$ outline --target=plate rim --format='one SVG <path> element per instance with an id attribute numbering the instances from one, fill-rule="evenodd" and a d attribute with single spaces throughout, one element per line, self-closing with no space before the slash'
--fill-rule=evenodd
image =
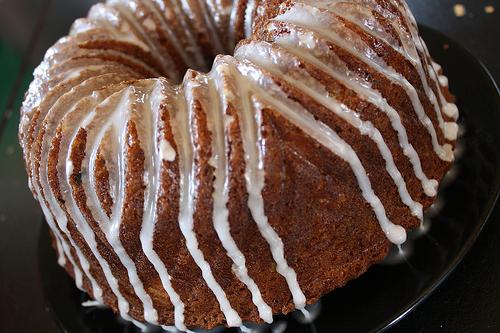
<path id="1" fill-rule="evenodd" d="M 420 296 L 411 301 L 398 312 L 398 314 L 387 320 L 372 331 L 379 333 L 385 332 L 397 324 L 431 296 L 447 279 L 456 269 L 470 251 L 484 228 L 489 221 L 492 214 L 496 207 L 500 197 L 500 170 L 496 171 L 496 193 L 493 193 L 486 205 L 487 209 L 483 213 L 481 218 L 482 222 L 478 224 L 454 258 L 446 267 L 442 274 L 437 277 L 432 284 L 423 291 Z M 456 48 L 460 49 L 469 59 L 477 64 L 483 73 L 488 79 L 491 84 L 491 88 L 497 93 L 497 101 L 496 112 L 500 112 L 500 89 L 494 77 L 483 62 L 470 51 L 469 49 L 446 34 L 438 30 L 423 24 L 418 24 L 419 31 L 426 30 L 431 33 L 443 37 Z"/>

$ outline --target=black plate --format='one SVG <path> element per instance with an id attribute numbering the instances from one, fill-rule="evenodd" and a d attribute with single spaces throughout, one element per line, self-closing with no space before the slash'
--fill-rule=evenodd
<path id="1" fill-rule="evenodd" d="M 500 100 L 498 88 L 483 65 L 461 46 L 440 33 L 422 26 L 421 32 L 435 60 L 442 65 L 451 85 L 451 90 L 456 96 L 461 115 L 460 121 L 463 133 L 460 139 L 460 155 L 450 173 L 442 184 L 437 202 L 431 213 L 427 214 L 426 225 L 429 229 L 424 233 L 414 232 L 404 248 L 404 256 L 399 255 L 395 250 L 392 259 L 374 267 L 358 279 L 351 282 L 345 287 L 323 297 L 320 305 L 322 309 L 313 324 L 301 324 L 301 316 L 296 314 L 276 318 L 274 328 L 287 326 L 286 332 L 370 332 L 386 330 L 402 318 L 422 301 L 449 275 L 464 256 L 476 239 L 495 204 L 500 182 L 500 164 L 498 150 L 500 146 Z M 87 299 L 85 294 L 77 290 L 74 283 L 58 265 L 47 234 L 47 227 L 41 231 L 39 247 L 39 265 L 47 304 L 62 329 L 67 332 L 140 332 L 136 327 L 114 316 L 109 309 L 83 308 L 80 304 Z M 262 327 L 260 332 L 271 332 L 271 327 Z"/>

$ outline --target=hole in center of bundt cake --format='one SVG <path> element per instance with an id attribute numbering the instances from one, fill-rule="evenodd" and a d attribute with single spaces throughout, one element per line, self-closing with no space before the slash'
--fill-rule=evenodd
<path id="1" fill-rule="evenodd" d="M 245 39 L 243 35 L 242 35 L 237 38 L 231 46 L 225 45 L 230 43 L 225 43 L 219 48 L 215 47 L 210 44 L 204 47 L 203 48 L 204 42 L 197 46 L 200 48 L 200 53 L 192 56 L 198 58 L 198 62 L 196 59 L 190 59 L 189 63 L 187 64 L 180 61 L 174 61 L 176 66 L 173 70 L 177 73 L 163 71 L 162 74 L 171 82 L 177 84 L 181 83 L 186 75 L 190 75 L 194 76 L 196 75 L 194 71 L 202 73 L 206 73 L 210 72 L 217 57 L 224 56 L 234 56 L 238 43 Z M 193 74 L 187 74 L 191 72 Z"/>

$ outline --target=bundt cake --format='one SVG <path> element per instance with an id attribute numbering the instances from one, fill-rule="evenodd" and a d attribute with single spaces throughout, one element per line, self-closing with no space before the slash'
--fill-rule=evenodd
<path id="1" fill-rule="evenodd" d="M 433 62 L 406 3 L 402 0 L 112 0 L 93 6 L 86 18 L 76 20 L 69 34 L 50 48 L 36 70 L 22 107 L 19 133 L 31 190 L 41 206 L 62 265 L 75 280 L 77 285 L 99 303 L 106 304 L 125 319 L 175 327 L 182 331 L 192 327 L 241 326 L 243 322 L 271 322 L 273 314 L 286 313 L 317 301 L 324 294 L 347 283 L 384 258 L 392 244 L 405 243 L 406 231 L 420 226 L 424 210 L 432 204 L 438 185 L 454 159 L 458 112 L 439 65 Z"/>

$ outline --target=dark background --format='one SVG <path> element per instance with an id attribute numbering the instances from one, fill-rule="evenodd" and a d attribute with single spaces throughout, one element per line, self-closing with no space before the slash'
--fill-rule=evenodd
<path id="1" fill-rule="evenodd" d="M 30 81 L 33 68 L 41 61 L 44 51 L 60 37 L 66 34 L 74 19 L 85 15 L 89 7 L 96 1 L 86 0 L 0 0 L 0 332 L 59 332 L 44 304 L 38 274 L 37 252 L 39 231 L 42 217 L 27 187 L 24 171 L 20 166 L 20 152 L 17 142 L 18 111 L 22 96 Z M 500 332 L 500 223 L 500 205 L 498 205 L 473 248 L 456 270 L 426 301 L 393 328 L 389 332 Z M 484 63 L 498 83 L 500 79 L 500 0 L 471 0 L 458 2 L 453 0 L 408 0 L 418 22 L 441 31 L 459 42 Z M 466 11 L 465 17 L 456 17 L 452 7 L 458 3 L 464 4 Z M 489 5 L 495 8 L 494 14 L 487 14 L 484 8 Z"/>

